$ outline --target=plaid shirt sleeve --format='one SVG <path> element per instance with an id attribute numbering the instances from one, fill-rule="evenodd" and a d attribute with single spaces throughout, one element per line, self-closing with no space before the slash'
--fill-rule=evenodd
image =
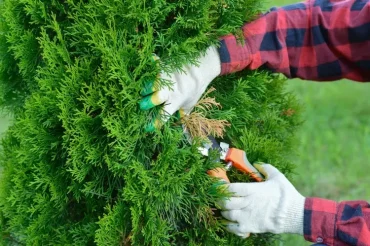
<path id="1" fill-rule="evenodd" d="M 254 69 L 265 67 L 275 72 L 283 73 L 289 78 L 299 78 L 320 81 L 331 81 L 343 78 L 359 81 L 370 81 L 370 0 L 309 0 L 309 1 L 272 9 L 255 20 L 244 25 L 242 29 L 244 36 L 244 44 L 238 43 L 234 35 L 222 36 L 219 51 L 222 64 L 221 74 L 227 74 L 247 68 Z"/>
<path id="2" fill-rule="evenodd" d="M 365 201 L 350 201 L 338 203 L 336 202 L 319 198 L 306 198 L 304 213 L 304 236 L 306 240 L 331 246 L 341 246 L 350 245 L 369 246 L 370 244 L 370 204 Z"/>

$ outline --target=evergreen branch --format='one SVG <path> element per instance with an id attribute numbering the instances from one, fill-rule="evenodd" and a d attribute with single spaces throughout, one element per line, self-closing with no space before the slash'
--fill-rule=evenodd
<path id="1" fill-rule="evenodd" d="M 217 137 L 223 138 L 224 133 L 226 127 L 230 126 L 230 124 L 227 120 L 211 119 L 205 117 L 205 113 L 215 107 L 217 108 L 221 108 L 221 103 L 216 102 L 215 98 L 209 97 L 207 96 L 212 92 L 216 90 L 212 86 L 202 97 L 195 106 L 194 110 L 190 115 L 182 117 L 182 122 L 192 138 L 198 137 L 204 139 L 205 139 L 210 135 Z"/>

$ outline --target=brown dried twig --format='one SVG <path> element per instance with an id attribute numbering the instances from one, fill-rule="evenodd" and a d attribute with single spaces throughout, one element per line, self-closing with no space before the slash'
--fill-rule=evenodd
<path id="1" fill-rule="evenodd" d="M 183 117 L 182 122 L 185 126 L 191 137 L 196 137 L 205 138 L 209 135 L 222 138 L 226 127 L 231 125 L 227 120 L 210 119 L 205 117 L 206 112 L 214 107 L 222 108 L 221 104 L 217 102 L 214 97 L 208 97 L 208 94 L 214 91 L 216 89 L 212 87 L 208 90 L 195 106 L 194 111 L 189 115 Z"/>

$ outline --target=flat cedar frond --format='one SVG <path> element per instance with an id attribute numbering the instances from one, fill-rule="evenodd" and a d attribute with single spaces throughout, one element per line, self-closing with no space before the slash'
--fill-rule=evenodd
<path id="1" fill-rule="evenodd" d="M 230 126 L 229 122 L 226 120 L 210 119 L 205 117 L 206 111 L 210 110 L 214 107 L 221 108 L 221 103 L 216 102 L 215 98 L 207 97 L 209 93 L 215 91 L 215 88 L 211 87 L 203 96 L 198 102 L 195 107 L 194 111 L 189 115 L 183 117 L 182 122 L 185 126 L 186 129 L 193 138 L 196 137 L 205 138 L 209 135 L 222 138 L 225 130 L 225 127 Z"/>
<path id="2" fill-rule="evenodd" d="M 206 91 L 202 97 L 195 106 L 195 109 L 206 110 L 204 111 L 212 109 L 213 107 L 222 108 L 221 104 L 216 101 L 215 98 L 211 97 L 208 97 L 208 95 L 212 92 L 216 90 L 214 87 L 212 87 L 207 91 Z"/>
<path id="3" fill-rule="evenodd" d="M 120 242 L 120 246 L 131 246 L 132 244 L 131 245 L 132 231 L 127 237 L 123 238 L 124 239 Z"/>
<path id="4" fill-rule="evenodd" d="M 205 138 L 209 135 L 222 138 L 226 127 L 231 125 L 225 120 L 209 119 L 203 116 L 203 114 L 199 112 L 194 112 L 187 116 L 182 119 L 182 123 L 185 125 L 186 129 L 190 134 L 192 138 L 196 137 Z"/>
<path id="5" fill-rule="evenodd" d="M 216 102 L 215 98 L 208 97 L 206 98 L 201 99 L 195 107 L 202 110 L 209 110 L 215 106 L 219 108 L 221 108 L 221 104 L 217 102 Z"/>
<path id="6" fill-rule="evenodd" d="M 208 206 L 203 206 L 199 207 L 199 208 L 197 212 L 198 214 L 199 221 L 205 224 L 206 225 L 215 225 L 217 224 L 217 220 L 215 216 L 214 215 L 214 208 L 212 208 Z"/>

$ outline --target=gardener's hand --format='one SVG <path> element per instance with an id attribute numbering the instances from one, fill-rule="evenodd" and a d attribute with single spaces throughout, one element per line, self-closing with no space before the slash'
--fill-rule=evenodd
<path id="1" fill-rule="evenodd" d="M 166 122 L 170 116 L 179 110 L 184 112 L 181 113 L 189 114 L 206 89 L 210 82 L 220 74 L 221 70 L 221 64 L 217 48 L 212 46 L 213 47 L 208 48 L 205 55 L 200 57 L 198 61 L 198 66 L 194 65 L 187 65 L 183 67 L 184 72 L 181 71 L 170 74 L 161 73 L 159 78 L 172 82 L 173 84 L 170 89 L 166 86 L 155 92 L 155 83 L 151 83 L 148 88 L 143 91 L 142 95 L 145 96 L 140 103 L 140 108 L 143 110 L 147 110 L 159 105 L 164 104 L 160 114 L 161 116 L 161 120 L 158 119 L 145 130 L 152 131 L 156 128 L 158 128 L 160 123 Z"/>
<path id="2" fill-rule="evenodd" d="M 228 221 L 227 225 L 227 230 L 244 238 L 249 236 L 249 233 L 264 233 L 268 232 L 277 234 L 284 233 L 288 233 L 303 234 L 303 218 L 305 197 L 301 195 L 281 172 L 269 164 L 258 165 L 257 163 L 256 168 L 266 177 L 266 181 L 258 183 L 232 183 L 228 185 L 228 191 L 234 193 L 230 199 L 224 201 L 220 204 L 223 210 L 222 214 Z"/>

